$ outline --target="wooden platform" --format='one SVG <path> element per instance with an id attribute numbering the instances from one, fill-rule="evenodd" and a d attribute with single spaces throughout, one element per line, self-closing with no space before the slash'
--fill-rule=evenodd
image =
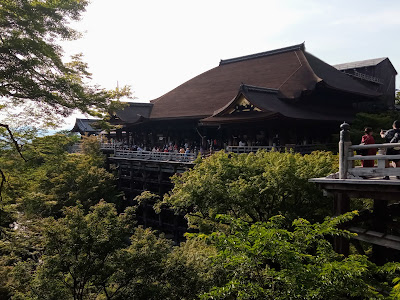
<path id="1" fill-rule="evenodd" d="M 377 200 L 400 200 L 400 180 L 391 175 L 390 180 L 383 180 L 380 176 L 379 178 L 361 179 L 342 179 L 320 178 L 314 178 L 309 180 L 309 181 L 317 184 L 324 190 L 330 193 L 346 193 L 349 197 L 360 198 L 365 198 Z"/>

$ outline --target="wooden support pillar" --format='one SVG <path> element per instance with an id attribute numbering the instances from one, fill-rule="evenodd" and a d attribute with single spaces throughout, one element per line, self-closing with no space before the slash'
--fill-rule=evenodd
<path id="1" fill-rule="evenodd" d="M 118 184 L 118 189 L 121 189 L 121 179 L 122 181 L 121 176 L 122 173 L 121 168 L 121 164 L 119 163 L 117 164 L 118 174 L 118 182 L 117 180 Z"/>
<path id="2" fill-rule="evenodd" d="M 334 197 L 334 214 L 337 216 L 345 213 L 349 211 L 350 209 L 350 198 L 344 193 L 336 193 Z M 334 240 L 334 250 L 337 252 L 346 256 L 349 255 L 349 240 L 345 238 L 341 237 L 335 237 Z"/>
<path id="3" fill-rule="evenodd" d="M 162 213 L 161 211 L 158 215 L 158 222 L 159 228 L 163 228 L 163 226 Z"/>
<path id="4" fill-rule="evenodd" d="M 105 165 L 105 169 L 109 172 L 110 172 L 110 163 L 111 165 L 110 160 L 110 155 L 108 152 L 106 155 Z"/>
<path id="5" fill-rule="evenodd" d="M 140 165 L 142 174 L 140 175 L 142 175 L 141 190 L 144 191 L 146 190 L 147 184 L 147 172 L 145 163 L 142 163 L 141 161 Z"/>
<path id="6" fill-rule="evenodd" d="M 143 206 L 143 223 L 145 228 L 149 227 L 148 226 L 148 223 L 147 225 L 148 221 L 147 218 L 148 212 L 148 208 L 146 203 L 145 203 L 141 206 Z"/>
<path id="7" fill-rule="evenodd" d="M 127 129 L 125 133 L 126 137 L 126 144 L 129 148 L 130 145 L 129 132 Z"/>
<path id="8" fill-rule="evenodd" d="M 339 146 L 339 179 L 346 179 L 348 170 L 348 162 L 349 148 L 351 145 L 349 129 L 350 125 L 344 122 L 340 127 L 341 128 Z M 336 193 L 334 197 L 334 214 L 337 216 L 345 213 L 350 210 L 350 199 L 347 194 L 343 193 Z M 334 237 L 334 250 L 339 253 L 343 254 L 347 256 L 349 253 L 349 240 L 345 238 L 341 237 Z"/>
<path id="9" fill-rule="evenodd" d="M 130 189 L 130 193 L 133 193 L 134 185 L 134 173 L 133 164 L 131 161 L 129 165 L 130 167 L 130 171 L 129 169 L 130 174 L 129 183 Z"/>
<path id="10" fill-rule="evenodd" d="M 351 146 L 350 135 L 349 131 L 350 127 L 350 125 L 346 123 L 344 123 L 339 127 L 342 129 L 340 133 L 339 150 L 339 179 L 347 179 L 348 165 L 349 147 Z"/>
<path id="11" fill-rule="evenodd" d="M 374 231 L 381 233 L 387 233 L 387 224 L 386 224 L 388 217 L 388 201 L 384 200 L 374 200 L 373 211 L 373 221 L 372 226 Z M 372 261 L 378 265 L 382 265 L 386 263 L 386 254 L 387 248 L 379 245 L 373 244 L 372 249 Z"/>

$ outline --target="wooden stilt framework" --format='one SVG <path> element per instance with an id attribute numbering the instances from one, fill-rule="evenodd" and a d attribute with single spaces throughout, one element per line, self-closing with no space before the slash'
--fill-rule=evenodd
<path id="1" fill-rule="evenodd" d="M 400 159 L 400 155 L 380 155 L 366 156 L 354 155 L 354 150 L 371 148 L 384 149 L 400 146 L 400 143 L 365 145 L 351 145 L 349 134 L 350 126 L 344 122 L 341 126 L 339 148 L 339 170 L 338 174 L 332 174 L 325 178 L 313 178 L 308 181 L 316 183 L 329 194 L 334 195 L 334 212 L 337 216 L 350 210 L 351 198 L 373 199 L 373 211 L 363 212 L 360 217 L 356 217 L 346 228 L 357 235 L 353 239 L 371 244 L 373 253 L 372 258 L 376 263 L 383 264 L 387 258 L 395 256 L 400 259 L 400 181 L 400 168 L 385 168 L 385 160 Z M 345 255 L 349 254 L 349 241 L 343 238 L 337 238 L 334 245 L 336 251 Z M 356 167 L 353 161 L 357 160 L 377 160 L 377 166 L 368 168 Z M 359 243 L 355 243 L 357 249 L 363 252 Z M 390 180 L 383 179 L 384 176 L 390 176 Z"/>
<path id="2" fill-rule="evenodd" d="M 172 189 L 172 184 L 170 178 L 172 175 L 182 173 L 193 167 L 192 157 L 176 156 L 176 161 L 172 157 L 171 160 L 162 159 L 158 156 L 147 158 L 148 153 L 141 154 L 135 153 L 135 155 L 122 155 L 108 157 L 108 160 L 115 165 L 118 171 L 118 186 L 120 190 L 124 191 L 129 203 L 127 204 L 134 204 L 133 199 L 144 191 L 148 191 L 161 196 Z M 139 223 L 146 227 L 151 227 L 162 231 L 177 244 L 183 240 L 184 233 L 187 232 L 187 223 L 182 215 L 175 215 L 173 211 L 164 208 L 159 215 L 155 213 L 153 207 L 154 203 L 146 203 L 140 206 L 137 213 Z"/>

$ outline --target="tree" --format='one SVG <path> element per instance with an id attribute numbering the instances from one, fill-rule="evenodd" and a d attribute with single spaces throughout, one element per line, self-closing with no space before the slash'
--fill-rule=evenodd
<path id="1" fill-rule="evenodd" d="M 42 225 L 43 232 L 43 253 L 38 264 L 33 264 L 28 261 L 19 262 L 13 269 L 11 285 L 15 299 L 92 299 L 98 297 L 102 299 L 162 299 L 159 292 L 163 290 L 163 286 L 160 282 L 163 261 L 172 248 L 171 242 L 161 237 L 157 237 L 148 229 L 134 228 L 134 209 L 130 208 L 123 214 L 118 215 L 112 204 L 102 202 L 97 205 L 87 214 L 79 207 L 65 208 L 65 217 L 57 220 L 50 218 L 46 219 Z"/>
<path id="2" fill-rule="evenodd" d="M 206 159 L 197 162 L 194 168 L 184 173 L 171 177 L 175 187 L 164 199 L 160 205 L 169 205 L 178 213 L 186 214 L 191 225 L 200 225 L 202 230 L 210 230 L 208 221 L 213 220 L 217 214 L 226 214 L 252 222 L 265 221 L 277 214 L 282 214 L 292 220 L 298 217 L 304 217 L 311 220 L 320 220 L 325 216 L 330 214 L 329 199 L 325 199 L 315 185 L 308 182 L 309 178 L 325 176 L 336 171 L 337 167 L 337 157 L 328 152 L 316 152 L 310 155 L 303 156 L 299 154 L 260 151 L 256 153 L 239 155 L 219 152 Z"/>
<path id="3" fill-rule="evenodd" d="M 19 159 L 16 152 L 11 149 L 4 150 L 4 156 L 0 156 L 0 163 L 9 182 L 5 187 L 3 212 L 13 213 L 18 219 L 25 218 L 29 219 L 48 216 L 61 217 L 64 206 L 73 206 L 80 203 L 87 212 L 90 207 L 102 200 L 119 204 L 122 199 L 122 193 L 117 190 L 114 175 L 104 168 L 104 158 L 100 152 L 95 150 L 99 142 L 93 143 L 92 139 L 87 146 L 85 141 L 83 153 L 73 154 L 67 152 L 71 144 L 75 141 L 74 137 L 59 134 L 51 136 L 36 137 L 24 146 L 23 152 L 26 162 Z"/>
<path id="4" fill-rule="evenodd" d="M 192 237 L 178 247 L 174 247 L 173 251 L 169 254 L 166 260 L 163 275 L 165 290 L 165 299 L 185 300 L 192 299 L 198 299 L 198 295 L 208 292 L 212 287 L 221 285 L 225 283 L 227 274 L 223 265 L 213 264 L 212 258 L 217 255 L 217 251 L 215 247 L 207 243 L 202 239 Z"/>
<path id="5" fill-rule="evenodd" d="M 26 126 L 32 126 L 40 121 L 44 125 L 55 125 L 56 116 L 67 116 L 75 109 L 95 115 L 100 116 L 114 107 L 119 107 L 119 104 L 111 101 L 125 95 L 131 95 L 128 86 L 111 92 L 87 83 L 91 75 L 87 70 L 87 66 L 81 59 L 81 55 L 74 55 L 71 62 L 64 63 L 62 47 L 58 44 L 62 40 L 73 40 L 79 37 L 79 33 L 70 26 L 70 22 L 79 20 L 90 1 L 84 0 L 65 0 L 61 1 L 45 0 L 0 0 L 0 108 L 6 116 L 0 123 L 0 127 L 6 130 L 17 151 L 21 154 L 21 148 L 17 142 L 10 127 L 16 118 L 24 119 Z M 0 166 L 0 195 L 6 179 Z"/>
<path id="6" fill-rule="evenodd" d="M 62 49 L 58 44 L 60 40 L 73 40 L 79 37 L 79 33 L 69 26 L 71 21 L 78 21 L 89 2 L 85 0 L 44 1 L 28 0 L 2 0 L 0 6 L 0 96 L 12 100 L 13 105 L 19 105 L 32 100 L 36 107 L 41 107 L 40 113 L 49 112 L 60 114 L 64 116 L 70 114 L 73 109 L 77 108 L 84 112 L 88 112 L 95 107 L 105 108 L 112 95 L 110 92 L 85 84 L 85 78 L 90 78 L 90 74 L 87 70 L 87 65 L 80 60 L 80 55 L 74 56 L 71 63 L 63 63 Z"/>
<path id="7" fill-rule="evenodd" d="M 349 232 L 338 229 L 338 225 L 351 219 L 356 213 L 352 212 L 335 218 L 328 218 L 322 223 L 312 224 L 303 219 L 296 219 L 289 228 L 284 224 L 288 221 L 282 216 L 274 216 L 267 222 L 258 222 L 254 224 L 250 224 L 239 219 L 221 216 L 221 221 L 230 225 L 224 232 L 220 231 L 207 236 L 200 235 L 217 248 L 217 254 L 214 258 L 214 264 L 224 266 L 227 272 L 226 283 L 220 286 L 214 286 L 211 291 L 202 295 L 202 299 L 355 299 L 388 299 L 387 295 L 391 292 L 391 279 L 393 274 L 388 275 L 387 266 L 379 267 L 369 261 L 366 256 L 356 255 L 343 256 L 334 252 L 331 245 L 326 238 L 330 236 L 351 236 Z M 391 264 L 392 273 L 399 272 L 399 264 Z"/>

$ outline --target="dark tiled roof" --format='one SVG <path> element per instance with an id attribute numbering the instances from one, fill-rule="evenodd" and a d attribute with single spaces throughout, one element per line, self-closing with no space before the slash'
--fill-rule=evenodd
<path id="1" fill-rule="evenodd" d="M 89 133 L 97 133 L 101 132 L 101 129 L 95 128 L 92 127 L 93 124 L 100 120 L 96 119 L 81 119 L 77 118 L 74 126 L 72 130 L 71 129 L 72 132 Z"/>
<path id="2" fill-rule="evenodd" d="M 122 110 L 120 110 L 116 112 L 115 117 L 117 117 L 119 121 L 122 121 L 122 123 L 131 124 L 137 123 L 140 120 L 149 118 L 153 105 L 152 103 L 141 103 L 131 102 Z"/>
<path id="3" fill-rule="evenodd" d="M 317 83 L 325 82 L 327 87 L 369 97 L 376 97 L 381 95 L 367 88 L 324 62 L 304 51 L 304 44 L 301 44 L 285 48 L 227 60 L 222 60 L 220 65 L 195 77 L 162 96 L 152 101 L 154 106 L 149 119 L 188 118 L 203 118 L 213 115 L 214 111 L 218 110 L 224 107 L 236 96 L 238 89 L 242 83 L 249 85 L 279 90 L 278 97 L 282 99 L 292 99 L 299 98 L 302 92 L 314 89 Z"/>
<path id="4" fill-rule="evenodd" d="M 307 60 L 314 72 L 317 76 L 323 79 L 323 82 L 331 88 L 368 97 L 377 97 L 381 94 L 366 87 L 338 70 L 332 66 L 324 62 L 310 53 L 305 52 L 305 56 Z"/>
<path id="5" fill-rule="evenodd" d="M 294 119 L 332 121 L 352 120 L 355 112 L 348 110 L 345 111 L 331 107 L 319 107 L 302 105 L 301 103 L 290 103 L 293 101 L 290 101 L 279 99 L 277 91 L 250 86 L 242 85 L 238 94 L 223 110 L 216 111 L 213 116 L 206 118 L 201 121 L 204 123 L 229 123 L 237 121 L 250 121 L 260 119 L 282 117 Z M 228 110 L 236 101 L 240 96 L 243 96 L 252 104 L 261 110 L 260 112 L 255 111 L 251 112 L 245 112 L 229 114 L 225 114 Z"/>
<path id="6" fill-rule="evenodd" d="M 380 63 L 386 59 L 388 58 L 386 57 L 382 57 L 384 58 L 378 58 L 365 60 L 352 62 L 345 63 L 333 65 L 336 69 L 341 70 L 352 69 L 356 68 L 365 67 L 374 66 Z"/>

